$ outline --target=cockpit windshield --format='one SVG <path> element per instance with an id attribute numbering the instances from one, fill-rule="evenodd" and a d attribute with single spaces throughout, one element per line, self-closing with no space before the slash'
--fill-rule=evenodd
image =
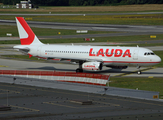
<path id="1" fill-rule="evenodd" d="M 152 52 L 145 52 L 144 55 L 156 55 Z"/>

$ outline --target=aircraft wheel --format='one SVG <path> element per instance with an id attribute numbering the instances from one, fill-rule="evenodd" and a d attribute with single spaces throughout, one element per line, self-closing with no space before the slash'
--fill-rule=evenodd
<path id="1" fill-rule="evenodd" d="M 76 69 L 76 73 L 82 73 L 83 71 L 83 69 L 78 69 L 80 68 Z"/>
<path id="2" fill-rule="evenodd" d="M 138 75 L 142 74 L 141 73 L 141 71 L 138 71 Z"/>

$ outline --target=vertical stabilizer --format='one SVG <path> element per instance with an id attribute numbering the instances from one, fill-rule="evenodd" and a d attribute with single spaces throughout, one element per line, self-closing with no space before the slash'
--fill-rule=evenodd
<path id="1" fill-rule="evenodd" d="M 33 45 L 42 44 L 32 30 L 24 19 L 23 17 L 16 17 L 16 21 L 18 30 L 21 43 L 21 45 Z"/>

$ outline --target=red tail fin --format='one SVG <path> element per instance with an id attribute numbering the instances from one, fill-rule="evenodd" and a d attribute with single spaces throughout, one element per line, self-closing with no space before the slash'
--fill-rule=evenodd
<path id="1" fill-rule="evenodd" d="M 27 23 L 24 19 L 23 17 L 16 17 L 16 21 L 18 29 L 20 40 L 21 41 L 21 45 L 25 45 L 36 44 L 42 44 L 38 39 L 37 37 Z"/>

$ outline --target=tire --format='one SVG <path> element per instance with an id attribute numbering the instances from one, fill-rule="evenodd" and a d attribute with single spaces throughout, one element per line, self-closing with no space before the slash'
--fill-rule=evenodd
<path id="1" fill-rule="evenodd" d="M 80 68 L 76 69 L 76 73 L 82 73 L 83 71 L 83 69 L 78 69 Z"/>
<path id="2" fill-rule="evenodd" d="M 137 74 L 140 75 L 141 73 L 141 71 L 138 71 Z"/>

